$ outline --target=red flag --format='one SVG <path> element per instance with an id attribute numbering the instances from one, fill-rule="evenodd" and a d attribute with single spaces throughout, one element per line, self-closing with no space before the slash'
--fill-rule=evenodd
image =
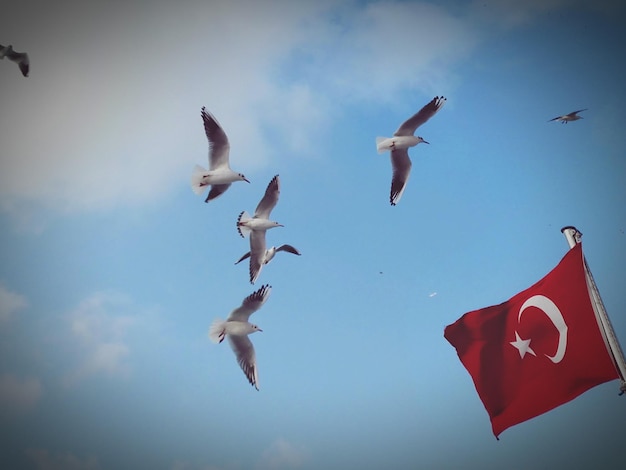
<path id="1" fill-rule="evenodd" d="M 493 432 L 496 437 L 507 428 L 542 414 L 573 399 L 594 386 L 619 377 L 600 330 L 591 302 L 585 275 L 581 243 L 569 251 L 555 268 L 536 284 L 501 304 L 467 313 L 454 323 L 445 328 L 444 337 L 454 346 L 461 361 L 470 374 L 480 397 L 491 419 Z"/>

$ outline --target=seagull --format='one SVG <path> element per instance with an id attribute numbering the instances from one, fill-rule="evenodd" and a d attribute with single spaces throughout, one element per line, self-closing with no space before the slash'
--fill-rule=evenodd
<path id="1" fill-rule="evenodd" d="M 409 177 L 412 164 L 408 154 L 408 148 L 415 146 L 420 143 L 430 144 L 419 136 L 414 135 L 416 129 L 427 121 L 442 107 L 446 100 L 443 96 L 436 96 L 417 113 L 403 123 L 399 127 L 391 138 L 379 137 L 376 138 L 377 150 L 380 155 L 389 149 L 391 152 L 391 160 L 393 173 L 390 196 L 390 202 L 393 207 L 398 203 L 404 191 Z"/>
<path id="2" fill-rule="evenodd" d="M 253 218 L 246 211 L 242 211 L 239 216 L 237 222 L 237 229 L 241 237 L 245 237 L 250 234 L 250 282 L 253 283 L 258 276 L 263 265 L 266 254 L 266 242 L 265 238 L 266 230 L 271 228 L 284 226 L 277 222 L 269 220 L 270 213 L 278 202 L 280 191 L 280 183 L 279 176 L 275 175 L 268 185 L 263 197 L 257 206 Z"/>
<path id="3" fill-rule="evenodd" d="M 262 266 L 268 264 L 274 257 L 277 252 L 284 251 L 300 256 L 301 254 L 296 248 L 288 244 L 284 244 L 278 247 L 273 246 L 263 252 L 265 245 L 265 237 L 260 237 L 262 240 L 261 246 L 256 247 L 254 259 L 251 256 L 252 250 L 243 255 L 235 264 L 239 263 L 247 258 L 251 257 L 250 264 L 250 283 L 253 284 L 257 279 L 260 273 Z M 251 246 L 252 242 L 253 237 L 251 237 Z"/>
<path id="4" fill-rule="evenodd" d="M 191 181 L 192 190 L 198 195 L 202 194 L 207 186 L 212 186 L 205 201 L 207 203 L 223 194 L 234 181 L 244 181 L 249 182 L 243 174 L 231 170 L 229 163 L 229 155 L 230 145 L 227 136 L 218 122 L 215 117 L 206 111 L 204 106 L 201 113 L 204 124 L 205 131 L 209 144 L 209 169 L 208 171 L 200 165 L 196 165 L 192 174 Z"/>
<path id="5" fill-rule="evenodd" d="M 30 67 L 28 54 L 24 53 L 15 52 L 12 47 L 12 45 L 4 46 L 0 45 L 0 59 L 4 59 L 4 57 L 8 57 L 8 59 L 18 64 L 19 68 L 21 72 L 24 77 L 28 77 L 29 73 L 29 67 Z"/>
<path id="6" fill-rule="evenodd" d="M 262 331 L 257 325 L 253 324 L 248 321 L 251 314 L 258 310 L 265 302 L 271 291 L 271 286 L 267 285 L 263 285 L 260 289 L 254 292 L 244 299 L 241 305 L 230 313 L 226 321 L 216 318 L 213 322 L 210 327 L 208 335 L 211 341 L 215 343 L 220 343 L 227 337 L 239 364 L 251 385 L 253 385 L 258 391 L 258 377 L 255 352 L 253 345 L 248 336 L 253 333 L 258 331 Z"/>
<path id="7" fill-rule="evenodd" d="M 548 121 L 549 122 L 557 120 L 562 122 L 566 124 L 571 121 L 580 120 L 578 119 L 583 119 L 582 117 L 577 115 L 577 113 L 588 110 L 586 109 L 581 109 L 562 116 L 558 116 Z"/>

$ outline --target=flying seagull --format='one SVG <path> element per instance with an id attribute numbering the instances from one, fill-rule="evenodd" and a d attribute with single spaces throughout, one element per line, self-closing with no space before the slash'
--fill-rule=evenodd
<path id="1" fill-rule="evenodd" d="M 249 322 L 250 315 L 259 309 L 265 302 L 271 291 L 271 286 L 267 285 L 263 285 L 260 289 L 251 294 L 243 300 L 242 304 L 231 312 L 225 321 L 218 318 L 214 320 L 210 327 L 208 335 L 211 341 L 215 343 L 220 343 L 227 337 L 236 357 L 237 361 L 252 386 L 259 390 L 257 368 L 255 351 L 252 343 L 247 336 L 258 331 L 262 331 L 258 326 Z"/>
<path id="2" fill-rule="evenodd" d="M 249 182 L 243 174 L 231 170 L 229 163 L 229 155 L 230 145 L 227 136 L 218 122 L 215 117 L 206 111 L 204 106 L 201 113 L 204 124 L 205 131 L 209 144 L 209 167 L 208 171 L 200 165 L 196 165 L 192 174 L 191 181 L 192 190 L 198 195 L 202 194 L 207 186 L 212 186 L 205 201 L 207 203 L 223 194 L 234 181 L 244 181 Z"/>
<path id="3" fill-rule="evenodd" d="M 239 216 L 237 222 L 237 229 L 242 238 L 250 235 L 250 282 L 253 283 L 258 276 L 263 265 L 266 252 L 266 242 L 265 237 L 267 229 L 283 226 L 277 222 L 269 220 L 270 213 L 278 202 L 280 191 L 280 183 L 279 176 L 275 175 L 268 185 L 263 197 L 257 206 L 253 218 L 246 211 L 242 211 Z"/>
<path id="4" fill-rule="evenodd" d="M 390 202 L 392 206 L 398 203 L 405 189 L 409 177 L 412 164 L 408 154 L 408 148 L 415 146 L 420 143 L 429 143 L 419 136 L 414 135 L 416 129 L 427 121 L 442 107 L 446 100 L 443 96 L 436 96 L 417 113 L 403 123 L 399 127 L 391 138 L 377 137 L 376 141 L 378 153 L 381 154 L 390 149 L 390 154 L 393 172 L 390 196 Z"/>
<path id="5" fill-rule="evenodd" d="M 21 72 L 24 77 L 28 77 L 30 67 L 28 54 L 24 53 L 14 52 L 12 45 L 6 46 L 0 45 L 0 59 L 4 59 L 5 56 L 10 60 L 18 64 L 19 68 Z"/>
<path id="6" fill-rule="evenodd" d="M 571 121 L 580 120 L 578 119 L 583 119 L 582 117 L 577 115 L 577 113 L 588 110 L 586 109 L 581 109 L 562 116 L 558 116 L 548 121 L 548 122 L 555 121 L 561 121 L 561 123 L 565 123 L 566 124 Z"/>
<path id="7" fill-rule="evenodd" d="M 263 241 L 262 246 L 256 247 L 254 257 L 251 257 L 252 251 L 250 251 L 243 255 L 235 264 L 237 264 L 250 257 L 250 283 L 253 284 L 257 279 L 260 273 L 262 266 L 268 264 L 274 257 L 277 252 L 284 251 L 300 256 L 301 254 L 296 248 L 288 244 L 284 244 L 278 247 L 273 246 L 270 248 L 263 251 L 265 244 L 265 237 L 261 237 Z M 253 237 L 251 237 L 251 246 L 252 242 Z"/>

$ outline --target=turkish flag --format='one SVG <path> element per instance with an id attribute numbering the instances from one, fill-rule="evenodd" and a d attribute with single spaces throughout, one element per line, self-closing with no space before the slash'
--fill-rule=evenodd
<path id="1" fill-rule="evenodd" d="M 468 312 L 455 322 L 445 328 L 444 337 L 454 346 L 461 361 L 472 377 L 477 391 L 491 419 L 493 432 L 496 437 L 507 428 L 542 414 L 573 399 L 594 386 L 619 377 L 594 313 L 586 280 L 582 247 L 579 243 L 569 251 L 555 268 L 537 283 L 502 304 Z"/>

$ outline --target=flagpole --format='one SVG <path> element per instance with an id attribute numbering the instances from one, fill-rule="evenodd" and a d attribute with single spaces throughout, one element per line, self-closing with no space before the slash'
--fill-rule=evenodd
<path id="1" fill-rule="evenodd" d="M 585 272 L 588 284 L 590 287 L 592 304 L 608 348 L 619 374 L 621 379 L 620 388 L 620 396 L 626 392 L 626 361 L 622 350 L 599 293 L 598 289 L 585 258 L 583 257 Z M 577 244 L 581 242 L 582 233 L 572 226 L 566 226 L 561 229 L 571 249 Z"/>

